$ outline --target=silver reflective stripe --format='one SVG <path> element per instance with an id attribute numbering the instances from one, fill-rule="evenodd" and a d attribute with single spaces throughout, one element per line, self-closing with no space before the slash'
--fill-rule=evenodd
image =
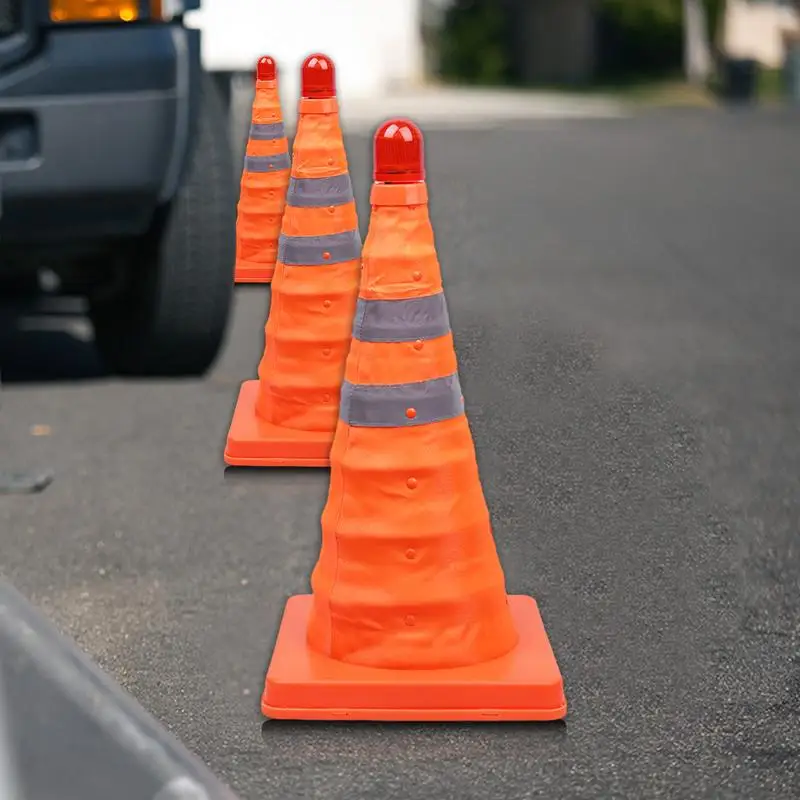
<path id="1" fill-rule="evenodd" d="M 438 338 L 451 332 L 445 296 L 441 293 L 423 297 L 394 300 L 367 300 L 359 298 L 353 325 L 353 338 L 364 342 L 402 342 Z"/>
<path id="2" fill-rule="evenodd" d="M 267 156 L 246 156 L 244 167 L 246 171 L 254 173 L 264 173 L 286 169 L 290 169 L 290 161 L 289 152 Z"/>
<path id="3" fill-rule="evenodd" d="M 358 229 L 342 233 L 320 236 L 292 237 L 281 235 L 279 242 L 278 255 L 277 260 L 287 265 L 294 266 L 315 266 L 340 263 L 360 258 L 361 246 L 361 238 Z"/>
<path id="4" fill-rule="evenodd" d="M 284 125 L 281 121 L 276 123 L 252 123 L 250 129 L 249 138 L 255 140 L 275 140 L 285 137 Z"/>
<path id="5" fill-rule="evenodd" d="M 354 197 L 349 173 L 331 177 L 305 179 L 291 178 L 287 194 L 287 204 L 296 207 L 321 207 L 341 205 L 351 202 Z"/>
<path id="6" fill-rule="evenodd" d="M 357 385 L 344 381 L 342 388 L 340 410 L 340 419 L 353 427 L 389 427 L 396 428 L 428 424 L 457 417 L 464 413 L 462 395 L 458 374 L 420 382 L 396 385 Z"/>

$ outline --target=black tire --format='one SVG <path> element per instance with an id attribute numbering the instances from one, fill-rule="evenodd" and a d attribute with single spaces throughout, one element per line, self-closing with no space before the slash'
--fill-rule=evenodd
<path id="1" fill-rule="evenodd" d="M 229 111 L 231 106 L 233 91 L 233 73 L 229 72 L 214 72 L 210 74 L 216 88 L 221 101 L 225 110 Z"/>
<path id="2" fill-rule="evenodd" d="M 180 188 L 170 205 L 158 210 L 150 233 L 134 246 L 125 268 L 123 289 L 111 299 L 94 306 L 92 315 L 98 349 L 107 366 L 117 374 L 145 377 L 187 377 L 203 375 L 213 364 L 224 342 L 231 306 L 234 281 L 236 199 L 230 139 L 223 104 L 211 78 L 204 74 L 194 145 L 184 172 Z"/>
<path id="3" fill-rule="evenodd" d="M 26 297 L 30 297 L 39 293 L 40 289 L 37 272 L 33 270 L 22 272 L 16 272 L 9 274 L 0 274 L 0 299 Z"/>

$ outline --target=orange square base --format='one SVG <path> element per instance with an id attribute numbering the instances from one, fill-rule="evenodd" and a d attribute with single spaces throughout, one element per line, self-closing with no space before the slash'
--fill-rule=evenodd
<path id="1" fill-rule="evenodd" d="M 250 284 L 254 283 L 263 284 L 271 283 L 275 269 L 274 265 L 244 262 L 237 262 L 235 268 L 234 279 L 236 284 Z"/>
<path id="2" fill-rule="evenodd" d="M 475 666 L 438 670 L 393 670 L 364 667 L 333 660 L 309 650 L 306 635 L 313 599 L 310 594 L 291 597 L 286 606 L 266 680 L 261 706 L 263 715 L 274 719 L 313 720 L 394 721 L 553 721 L 566 717 L 566 703 L 562 678 L 534 599 L 524 596 L 509 596 L 509 603 L 520 641 L 514 651 L 501 658 Z"/>
<path id="3" fill-rule="evenodd" d="M 257 416 L 256 409 L 259 387 L 257 379 L 242 384 L 229 431 L 224 456 L 225 463 L 230 466 L 269 467 L 273 466 L 284 467 L 330 467 L 330 454 L 334 432 L 300 431 L 281 427 L 266 422 Z"/>

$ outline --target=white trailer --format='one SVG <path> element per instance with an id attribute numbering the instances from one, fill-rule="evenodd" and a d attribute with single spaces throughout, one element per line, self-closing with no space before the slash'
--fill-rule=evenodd
<path id="1" fill-rule="evenodd" d="M 243 75 L 250 82 L 257 59 L 262 55 L 271 54 L 279 64 L 282 101 L 293 106 L 299 91 L 299 71 L 303 58 L 314 52 L 322 52 L 333 59 L 337 69 L 337 87 L 343 103 L 350 97 L 361 100 L 379 96 L 397 87 L 413 85 L 422 78 L 423 55 L 420 25 L 420 0 L 202 0 L 201 9 L 187 15 L 187 24 L 203 31 L 202 55 L 205 69 L 215 75 L 229 99 L 231 82 Z"/>

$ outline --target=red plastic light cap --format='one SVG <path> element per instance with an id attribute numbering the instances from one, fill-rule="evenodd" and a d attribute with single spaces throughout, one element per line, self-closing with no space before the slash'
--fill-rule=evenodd
<path id="1" fill-rule="evenodd" d="M 261 81 L 272 81 L 276 79 L 276 64 L 274 59 L 269 56 L 262 56 L 257 63 L 257 79 Z"/>
<path id="2" fill-rule="evenodd" d="M 375 134 L 374 145 L 374 181 L 385 183 L 408 183 L 425 181 L 424 152 L 423 136 L 418 126 L 409 120 L 395 119 L 384 123 Z"/>
<path id="3" fill-rule="evenodd" d="M 332 98 L 336 96 L 335 83 L 335 68 L 333 62 L 329 57 L 322 54 L 314 54 L 305 59 L 302 65 L 301 78 L 301 96 L 307 98 Z"/>

